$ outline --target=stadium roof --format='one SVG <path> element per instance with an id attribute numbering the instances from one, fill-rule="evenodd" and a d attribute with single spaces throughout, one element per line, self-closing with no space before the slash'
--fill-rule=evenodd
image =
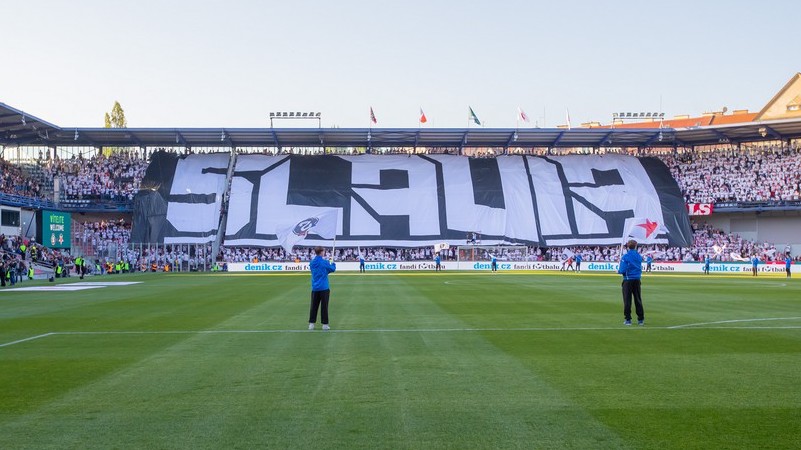
<path id="1" fill-rule="evenodd" d="M 724 143 L 752 142 L 801 138 L 801 119 L 791 119 L 681 128 L 572 128 L 503 128 L 285 128 L 100 128 L 58 127 L 0 102 L 0 146 L 27 146 L 70 147 L 83 146 L 106 147 L 273 147 L 411 147 L 450 148 L 481 147 L 511 148 L 544 147 L 559 148 L 588 147 L 664 147 L 714 145 Z"/>

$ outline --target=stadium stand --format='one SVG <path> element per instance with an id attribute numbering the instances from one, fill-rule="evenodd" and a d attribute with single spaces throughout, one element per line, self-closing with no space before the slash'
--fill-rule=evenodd
<path id="1" fill-rule="evenodd" d="M 137 156 L 133 153 L 116 153 L 107 157 L 101 155 L 86 159 L 80 156 L 67 159 L 53 159 L 45 162 L 43 167 L 46 175 L 51 178 L 61 177 L 62 181 L 62 193 L 65 200 L 105 200 L 130 202 L 138 191 L 141 180 L 147 167 L 147 161 Z"/>
<path id="2" fill-rule="evenodd" d="M 765 202 L 798 201 L 801 197 L 801 148 L 794 146 L 770 146 L 750 149 L 745 151 L 720 150 L 702 151 L 690 151 L 672 155 L 660 155 L 661 159 L 667 164 L 683 192 L 687 203 L 713 203 L 733 201 L 744 202 Z"/>

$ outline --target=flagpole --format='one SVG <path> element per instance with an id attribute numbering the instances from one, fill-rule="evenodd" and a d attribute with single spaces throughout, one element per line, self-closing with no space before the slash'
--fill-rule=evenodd
<path id="1" fill-rule="evenodd" d="M 336 240 L 336 236 L 334 236 L 333 240 L 332 251 L 331 258 L 333 261 L 335 253 Z"/>

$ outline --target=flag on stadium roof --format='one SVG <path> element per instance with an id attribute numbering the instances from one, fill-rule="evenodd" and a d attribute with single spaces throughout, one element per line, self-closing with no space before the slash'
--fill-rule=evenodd
<path id="1" fill-rule="evenodd" d="M 427 119 L 421 107 L 420 109 L 420 113 L 419 122 L 422 123 L 426 123 L 427 121 Z"/>
<path id="2" fill-rule="evenodd" d="M 523 108 L 518 107 L 518 120 L 521 121 L 528 123 L 529 122 L 529 118 L 522 109 Z"/>
<path id="3" fill-rule="evenodd" d="M 570 109 L 566 108 L 566 121 L 568 130 L 572 129 L 571 125 L 571 121 L 570 117 L 569 110 Z"/>
<path id="4" fill-rule="evenodd" d="M 475 124 L 480 126 L 482 124 L 481 123 L 474 111 L 473 112 L 472 107 L 469 106 L 469 120 L 473 121 Z"/>
<path id="5" fill-rule="evenodd" d="M 648 244 L 656 242 L 658 235 L 662 232 L 666 232 L 667 231 L 662 224 L 656 221 L 653 221 L 648 218 L 636 217 L 626 219 L 624 226 L 624 231 L 623 240 L 624 242 L 630 238 L 631 238 L 642 244 Z"/>
<path id="6" fill-rule="evenodd" d="M 370 107 L 370 121 L 374 124 L 378 123 L 372 107 Z"/>
<path id="7" fill-rule="evenodd" d="M 336 237 L 338 221 L 338 209 L 328 208 L 321 212 L 287 226 L 278 228 L 276 233 L 279 243 L 283 247 L 287 254 L 291 253 L 293 246 L 307 237 L 308 233 L 313 233 L 325 239 L 332 239 Z"/>

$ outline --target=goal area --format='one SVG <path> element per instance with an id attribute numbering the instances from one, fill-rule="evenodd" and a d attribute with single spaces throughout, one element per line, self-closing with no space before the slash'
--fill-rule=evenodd
<path id="1" fill-rule="evenodd" d="M 537 260 L 540 253 L 540 249 L 523 246 L 492 245 L 465 245 L 457 247 L 457 257 L 459 261 L 490 261 L 494 255 L 500 261 L 530 261 Z"/>

